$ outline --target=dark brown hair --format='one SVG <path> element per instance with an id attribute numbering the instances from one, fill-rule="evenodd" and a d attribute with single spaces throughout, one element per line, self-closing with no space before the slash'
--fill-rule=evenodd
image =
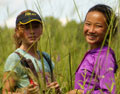
<path id="1" fill-rule="evenodd" d="M 112 35 L 112 37 L 117 33 L 118 29 L 118 25 L 117 16 L 116 17 L 115 13 L 111 7 L 107 5 L 103 4 L 98 4 L 94 6 L 88 10 L 87 14 L 90 12 L 95 11 L 101 12 L 104 16 L 105 16 L 107 25 L 109 30 L 109 32 L 106 39 L 106 43 L 108 44 L 109 37 L 110 35 L 110 31 Z M 87 16 L 88 15 L 86 15 L 86 16 Z M 85 17 L 85 19 L 86 19 L 86 18 Z"/>

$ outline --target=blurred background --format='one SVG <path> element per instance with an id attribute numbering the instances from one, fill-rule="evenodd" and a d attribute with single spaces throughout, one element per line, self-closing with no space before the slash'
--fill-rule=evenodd
<path id="1" fill-rule="evenodd" d="M 84 19 L 85 15 L 89 8 L 98 3 L 101 3 L 109 5 L 113 8 L 116 9 L 116 13 L 117 12 L 119 11 L 115 8 L 118 8 L 119 2 L 118 4 L 119 0 L 0 0 L 0 26 L 8 25 L 6 26 L 10 27 L 14 27 L 15 25 L 15 20 L 17 15 L 22 11 L 26 9 L 36 10 L 34 11 L 38 12 L 38 8 L 37 10 L 38 4 L 41 9 L 41 10 L 43 17 L 52 16 L 59 19 L 62 23 L 63 24 L 64 24 L 68 21 L 65 20 L 77 20 L 75 21 L 80 22 L 80 20 L 78 16 L 77 12 L 75 8 L 74 1 L 75 1 L 82 20 Z"/>
<path id="2" fill-rule="evenodd" d="M 55 68 L 54 71 L 57 82 L 59 83 L 63 94 L 68 91 L 74 88 L 74 80 L 75 72 L 86 51 L 87 51 L 89 47 L 84 38 L 83 31 L 83 24 L 85 16 L 88 10 L 94 5 L 99 3 L 106 4 L 112 7 L 118 16 L 119 19 L 119 12 L 120 8 L 119 4 L 119 0 L 0 0 L 0 87 L 2 87 L 1 85 L 4 67 L 4 66 L 6 59 L 9 55 L 11 53 L 16 49 L 14 44 L 13 33 L 14 35 L 15 21 L 17 16 L 20 12 L 24 10 L 29 9 L 36 11 L 42 18 L 44 22 L 44 31 L 41 40 L 40 40 L 38 49 L 42 48 L 42 51 L 49 53 L 51 57 L 55 64 Z M 120 80 L 120 71 L 119 73 L 120 67 L 120 30 L 117 35 L 112 40 L 110 45 L 115 52 L 118 66 L 118 70 L 116 74 L 115 75 L 117 87 L 118 94 L 120 94 L 119 86 Z"/>

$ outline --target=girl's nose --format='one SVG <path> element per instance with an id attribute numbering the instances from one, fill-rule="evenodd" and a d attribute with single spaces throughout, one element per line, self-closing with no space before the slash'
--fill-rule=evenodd
<path id="1" fill-rule="evenodd" d="M 95 33 L 95 27 L 93 26 L 92 25 L 89 29 L 90 34 L 91 33 Z"/>
<path id="2" fill-rule="evenodd" d="M 34 30 L 32 30 L 31 29 L 30 34 L 35 34 Z"/>

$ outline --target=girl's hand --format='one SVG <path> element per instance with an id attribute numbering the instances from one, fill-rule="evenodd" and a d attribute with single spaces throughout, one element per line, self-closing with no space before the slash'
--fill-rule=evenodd
<path id="1" fill-rule="evenodd" d="M 79 90 L 75 89 L 73 90 L 72 90 L 66 93 L 67 94 L 83 94 L 84 92 L 84 90 L 78 89 Z"/>
<path id="2" fill-rule="evenodd" d="M 25 89 L 21 92 L 24 94 L 40 94 L 40 91 L 38 85 L 34 86 L 33 84 L 30 84 L 28 87 L 24 88 Z"/>
<path id="3" fill-rule="evenodd" d="M 53 83 L 49 83 L 47 86 L 47 88 L 55 88 L 55 89 L 59 88 L 59 84 L 56 82 L 52 82 Z"/>
<path id="4" fill-rule="evenodd" d="M 60 88 L 59 84 L 55 81 L 55 82 L 50 83 L 46 86 L 48 87 L 46 88 L 55 89 L 56 93 L 59 94 L 60 92 Z"/>

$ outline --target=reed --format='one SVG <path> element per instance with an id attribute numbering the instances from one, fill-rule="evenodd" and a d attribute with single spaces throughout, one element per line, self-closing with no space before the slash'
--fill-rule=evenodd
<path id="1" fill-rule="evenodd" d="M 80 16 L 79 10 L 75 1 L 76 0 L 73 0 L 73 2 L 75 6 L 75 8 L 80 20 L 79 24 L 75 21 L 69 21 L 63 26 L 59 20 L 53 17 L 44 17 L 42 14 L 42 10 L 39 0 L 35 0 L 37 1 L 34 3 L 36 8 L 41 16 L 43 20 L 44 27 L 44 31 L 39 43 L 38 48 L 42 53 L 44 51 L 50 54 L 50 57 L 52 61 L 54 61 L 55 66 L 54 71 L 54 76 L 59 84 L 61 89 L 62 94 L 64 94 L 71 89 L 73 89 L 74 85 L 75 72 L 86 51 L 88 50 L 88 45 L 85 41 L 84 37 L 83 36 L 83 23 Z M 5 27 L 0 27 L 0 70 L 0 90 L 3 86 L 2 79 L 3 74 L 4 66 L 5 61 L 9 54 L 15 50 L 15 47 L 14 42 L 12 37 L 14 32 L 14 27 L 13 29 Z M 116 35 L 114 39 L 111 38 L 111 34 L 110 32 L 109 47 L 112 47 L 115 52 L 118 66 L 118 70 L 115 75 L 116 84 L 117 88 L 117 94 L 119 94 L 120 92 L 119 87 L 120 79 L 120 71 L 119 73 L 120 65 L 120 49 L 119 51 L 120 45 L 120 32 L 118 32 L 117 37 Z M 43 79 L 39 79 L 38 83 L 40 86 L 40 93 L 42 94 L 42 92 L 45 88 L 46 90 L 45 74 L 44 68 L 43 57 L 41 56 L 42 61 L 43 73 Z M 49 91 L 46 91 L 46 94 L 55 94 L 55 91 L 47 90 Z M 84 86 L 85 85 L 81 86 L 84 90 Z M 109 90 L 111 91 L 112 90 L 112 86 Z M 26 3 L 26 7 L 28 10 L 28 7 Z M 106 37 L 105 38 L 103 44 L 104 45 Z M 52 82 L 53 81 L 52 79 L 54 78 L 51 78 Z M 120 25 L 120 23 L 117 24 Z M 28 51 L 30 49 L 29 47 Z"/>

